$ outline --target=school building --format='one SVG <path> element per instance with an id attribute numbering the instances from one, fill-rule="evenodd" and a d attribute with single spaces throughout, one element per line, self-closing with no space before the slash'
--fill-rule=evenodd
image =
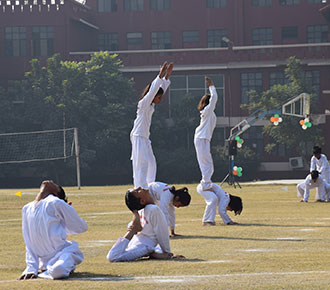
<path id="1" fill-rule="evenodd" d="M 88 59 L 93 51 L 107 50 L 118 54 L 124 65 L 122 71 L 128 76 L 134 78 L 137 91 L 141 91 L 147 82 L 151 81 L 159 70 L 159 66 L 164 60 L 173 61 L 175 65 L 171 86 L 162 108 L 167 110 L 169 119 L 173 114 L 173 108 L 187 92 L 199 99 L 206 91 L 204 76 L 208 75 L 214 80 L 219 96 L 216 112 L 218 117 L 213 141 L 223 144 L 231 128 L 247 116 L 247 112 L 241 109 L 239 105 L 249 103 L 247 92 L 252 89 L 260 92 L 275 84 L 284 84 L 286 80 L 284 70 L 289 56 L 295 56 L 303 61 L 305 78 L 317 97 L 320 109 L 317 115 L 313 116 L 313 124 L 321 126 L 326 142 L 323 152 L 330 157 L 330 44 L 329 39 L 330 1 L 324 0 L 0 0 L 0 81 L 2 85 L 13 80 L 22 79 L 25 71 L 30 70 L 29 63 L 30 58 L 38 58 L 44 61 L 54 53 L 60 53 L 63 58 L 76 61 Z M 262 158 L 261 172 L 266 177 L 285 177 L 289 171 L 293 174 L 302 170 L 303 162 L 295 153 L 284 146 L 279 146 L 270 154 L 264 152 L 265 139 L 262 134 L 262 126 L 267 122 L 259 121 L 241 136 Z M 312 145 L 302 140 L 308 149 Z"/>

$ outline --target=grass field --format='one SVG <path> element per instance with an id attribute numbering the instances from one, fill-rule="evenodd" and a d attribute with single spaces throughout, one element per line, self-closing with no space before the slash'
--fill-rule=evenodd
<path id="1" fill-rule="evenodd" d="M 124 205 L 123 196 L 129 186 L 95 187 L 84 187 L 80 190 L 73 188 L 65 188 L 71 201 L 78 212 L 88 223 L 89 229 L 86 233 L 68 238 L 78 242 L 85 256 L 84 262 L 78 266 L 72 277 L 68 280 L 48 281 L 40 279 L 29 281 L 15 281 L 25 267 L 25 250 L 21 232 L 21 207 L 34 199 L 37 189 L 0 190 L 0 289 L 189 289 L 330 289 L 330 203 L 315 203 L 312 198 L 308 204 L 298 202 L 295 186 L 290 185 L 287 191 L 283 190 L 283 185 L 259 185 L 254 186 L 244 185 L 242 189 L 235 189 L 227 185 L 223 188 L 230 193 L 242 197 L 244 206 L 241 216 L 229 215 L 241 225 L 225 227 L 217 215 L 215 227 L 203 227 L 201 220 L 205 205 L 204 199 L 196 193 L 196 184 L 188 185 L 192 196 L 192 202 L 189 207 L 176 209 L 176 217 L 177 221 L 176 232 L 184 236 L 171 240 L 171 248 L 174 253 L 186 256 L 186 260 L 168 261 L 143 260 L 126 263 L 109 263 L 105 258 L 109 250 L 118 237 L 124 234 L 132 215 Z M 19 190 L 23 192 L 22 198 L 13 194 Z"/>

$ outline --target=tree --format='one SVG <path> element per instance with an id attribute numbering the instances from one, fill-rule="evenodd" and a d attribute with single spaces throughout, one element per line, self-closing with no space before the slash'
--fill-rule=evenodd
<path id="1" fill-rule="evenodd" d="M 37 59 L 31 60 L 31 71 L 26 73 L 25 96 L 25 101 L 19 116 L 20 122 L 17 117 L 11 115 L 12 124 L 11 131 L 29 131 L 77 127 L 79 131 L 80 155 L 83 178 L 82 183 L 95 179 L 97 181 L 106 176 L 110 183 L 125 182 L 117 176 L 126 176 L 126 182 L 130 182 L 130 147 L 129 134 L 132 124 L 132 119 L 126 116 L 134 116 L 135 103 L 131 100 L 133 92 L 132 81 L 124 77 L 120 71 L 121 62 L 116 55 L 111 55 L 107 52 L 100 52 L 92 55 L 90 60 L 81 62 L 67 61 L 62 61 L 58 54 L 48 59 L 47 64 L 43 67 Z M 74 160 L 66 162 L 61 161 L 42 163 L 38 164 L 39 172 L 55 170 L 55 174 L 61 179 L 61 183 L 73 181 L 66 172 L 72 171 Z M 5 108 L 12 106 L 8 103 Z"/>
<path id="2" fill-rule="evenodd" d="M 251 113 L 259 109 L 266 110 L 279 109 L 282 105 L 286 101 L 304 92 L 311 94 L 312 103 L 311 108 L 311 113 L 317 112 L 318 104 L 314 101 L 315 97 L 312 87 L 308 86 L 304 78 L 304 73 L 302 69 L 302 65 L 300 60 L 294 57 L 290 57 L 287 66 L 285 70 L 285 74 L 289 82 L 283 85 L 274 85 L 268 90 L 263 92 L 259 95 L 256 91 L 250 91 L 249 94 L 250 103 L 241 107 L 248 109 L 250 113 Z M 266 125 L 263 130 L 264 134 L 271 137 L 270 143 L 264 149 L 269 152 L 275 148 L 276 144 L 282 144 L 295 150 L 297 154 L 305 157 L 310 156 L 311 148 L 305 148 L 308 140 L 309 147 L 313 146 L 311 144 L 321 143 L 323 139 L 320 135 L 320 128 L 313 126 L 310 129 L 302 130 L 297 117 L 282 115 L 283 122 L 278 126 L 274 126 L 271 124 Z"/>

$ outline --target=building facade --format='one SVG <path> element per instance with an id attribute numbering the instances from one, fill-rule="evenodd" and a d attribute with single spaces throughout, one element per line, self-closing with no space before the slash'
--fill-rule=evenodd
<path id="1" fill-rule="evenodd" d="M 182 96 L 188 93 L 198 98 L 206 92 L 204 76 L 208 75 L 213 78 L 219 94 L 219 99 L 216 111 L 218 117 L 214 142 L 223 142 L 228 137 L 229 129 L 247 116 L 247 112 L 241 109 L 240 105 L 249 102 L 247 92 L 253 89 L 260 93 L 275 84 L 282 84 L 286 82 L 284 71 L 288 58 L 293 55 L 302 60 L 306 80 L 316 94 L 321 110 L 314 120 L 322 128 L 326 143 L 323 151 L 330 157 L 330 47 L 329 36 L 330 4 L 323 0 L 0 0 L 0 81 L 3 86 L 9 81 L 23 78 L 24 72 L 29 70 L 29 62 L 31 58 L 39 58 L 43 61 L 54 53 L 60 53 L 63 58 L 73 60 L 87 60 L 93 51 L 107 50 L 118 54 L 124 65 L 122 71 L 128 76 L 134 78 L 137 91 L 141 91 L 145 84 L 153 78 L 164 60 L 173 61 L 175 65 L 171 86 L 163 108 L 167 109 L 169 119 L 174 113 L 174 108 Z M 280 146 L 271 154 L 265 154 L 264 149 L 265 141 L 261 131 L 265 122 L 260 121 L 242 136 L 262 158 L 262 172 L 286 172 L 290 170 L 288 157 L 295 157 L 285 146 Z"/>

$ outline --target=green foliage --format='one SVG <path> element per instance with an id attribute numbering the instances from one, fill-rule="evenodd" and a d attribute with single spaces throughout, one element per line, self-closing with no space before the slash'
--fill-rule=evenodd
<path id="1" fill-rule="evenodd" d="M 290 57 L 285 72 L 286 76 L 290 81 L 288 84 L 272 86 L 269 90 L 265 91 L 260 95 L 255 92 L 257 91 L 250 91 L 249 96 L 250 102 L 246 105 L 241 106 L 246 109 L 251 113 L 259 109 L 264 110 L 269 110 L 280 109 L 283 103 L 296 96 L 304 92 L 310 93 L 312 100 L 316 97 L 312 93 L 312 88 L 307 85 L 304 78 L 301 61 L 294 57 Z M 283 122 L 281 122 L 279 126 L 274 126 L 271 124 L 266 125 L 263 130 L 264 134 L 270 136 L 274 143 L 266 144 L 265 152 L 269 152 L 275 148 L 276 144 L 284 144 L 289 148 L 295 149 L 297 154 L 306 155 L 310 156 L 311 148 L 306 150 L 306 140 L 308 140 L 309 144 L 320 144 L 324 141 L 320 134 L 320 128 L 314 125 L 306 130 L 302 130 L 301 126 L 299 123 L 299 118 L 290 116 L 282 115 Z M 312 102 L 311 107 L 311 113 L 316 112 L 318 108 L 318 104 L 316 102 Z"/>
<path id="2" fill-rule="evenodd" d="M 130 170 L 130 150 L 129 133 L 131 129 L 135 105 L 131 100 L 133 92 L 132 87 L 132 82 L 123 76 L 119 70 L 121 62 L 116 55 L 111 55 L 107 52 L 100 52 L 92 55 L 90 60 L 81 62 L 67 61 L 62 61 L 59 54 L 49 58 L 45 67 L 36 59 L 31 60 L 31 71 L 26 73 L 26 81 L 24 85 L 25 101 L 21 108 L 19 115 L 10 113 L 5 114 L 13 126 L 8 128 L 12 132 L 41 130 L 77 127 L 79 131 L 79 141 L 80 145 L 82 174 L 86 176 L 97 175 L 111 175 L 120 172 L 126 172 Z M 55 162 L 50 165 L 57 168 L 61 179 L 65 181 L 68 169 L 71 173 L 74 162 Z M 2 105 L 1 110 L 9 111 L 13 105 L 6 96 L 0 98 Z M 50 163 L 47 162 L 47 166 L 40 164 L 40 170 L 49 170 Z M 4 93 L 0 91 L 0 97 Z"/>

